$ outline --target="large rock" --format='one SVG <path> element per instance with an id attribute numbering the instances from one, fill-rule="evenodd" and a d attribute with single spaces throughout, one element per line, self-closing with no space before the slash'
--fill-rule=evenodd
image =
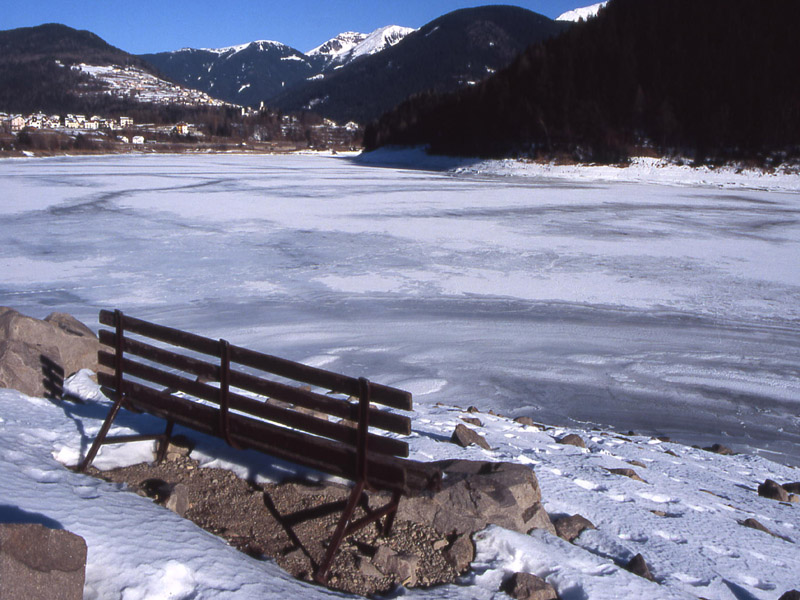
<path id="1" fill-rule="evenodd" d="M 87 549 L 84 539 L 67 531 L 50 529 L 38 524 L 0 524 L 0 599 L 5 600 L 82 600 Z"/>
<path id="2" fill-rule="evenodd" d="M 83 368 L 97 371 L 97 353 L 100 347 L 98 339 L 90 329 L 70 315 L 55 312 L 42 320 L 27 317 L 10 308 L 0 306 L 0 387 L 14 388 L 28 395 L 59 397 L 64 378 Z"/>
<path id="3" fill-rule="evenodd" d="M 401 499 L 398 511 L 398 518 L 418 522 L 428 523 L 443 535 L 470 534 L 493 524 L 520 532 L 527 533 L 533 529 L 546 529 L 555 535 L 555 530 L 541 503 L 541 493 L 534 472 L 528 466 L 511 463 L 496 463 L 477 461 L 453 460 L 436 463 L 443 471 L 441 490 Z"/>

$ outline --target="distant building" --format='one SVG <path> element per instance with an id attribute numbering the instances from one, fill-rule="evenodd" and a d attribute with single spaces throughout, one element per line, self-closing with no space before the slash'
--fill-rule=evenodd
<path id="1" fill-rule="evenodd" d="M 119 123 L 121 128 L 123 128 L 133 126 L 133 119 L 129 117 L 125 116 L 120 116 L 119 119 Z"/>
<path id="2" fill-rule="evenodd" d="M 145 138 L 142 136 L 133 136 L 132 141 L 133 145 L 143 145 L 145 142 Z"/>
<path id="3" fill-rule="evenodd" d="M 10 118 L 8 122 L 12 132 L 16 132 L 21 131 L 25 127 L 26 123 L 25 119 L 19 115 L 15 115 Z"/>
<path id="4" fill-rule="evenodd" d="M 65 127 L 72 129 L 79 129 L 83 128 L 86 121 L 85 115 L 79 115 L 67 114 L 64 123 Z"/>

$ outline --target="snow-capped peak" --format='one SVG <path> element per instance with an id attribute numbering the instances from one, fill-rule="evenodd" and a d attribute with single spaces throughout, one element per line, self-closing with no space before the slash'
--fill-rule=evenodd
<path id="1" fill-rule="evenodd" d="M 268 40 L 258 40 L 250 42 L 244 44 L 214 49 L 210 48 L 202 48 L 202 50 L 220 55 L 227 54 L 235 54 L 244 50 L 253 45 L 256 45 L 261 51 L 271 47 L 280 48 L 288 48 L 286 45 L 276 41 Z"/>
<path id="2" fill-rule="evenodd" d="M 390 25 L 376 30 L 369 34 L 354 32 L 346 32 L 340 34 L 308 52 L 307 56 L 319 56 L 326 59 L 326 65 L 342 65 L 362 56 L 374 54 L 396 44 L 415 29 L 394 25 Z"/>
<path id="3" fill-rule="evenodd" d="M 325 56 L 330 58 L 334 58 L 348 53 L 366 38 L 367 34 L 352 31 L 342 33 L 307 52 L 307 56 Z"/>
<path id="4" fill-rule="evenodd" d="M 349 58 L 349 61 L 361 56 L 374 54 L 394 45 L 401 41 L 407 35 L 415 31 L 415 29 L 395 25 L 391 25 L 376 30 L 371 33 L 361 42 L 354 48 Z"/>
<path id="5" fill-rule="evenodd" d="M 602 8 L 607 4 L 607 0 L 606 1 L 580 8 L 573 9 L 562 14 L 555 20 L 562 21 L 577 22 L 583 20 L 587 20 L 596 16 L 601 8 Z"/>

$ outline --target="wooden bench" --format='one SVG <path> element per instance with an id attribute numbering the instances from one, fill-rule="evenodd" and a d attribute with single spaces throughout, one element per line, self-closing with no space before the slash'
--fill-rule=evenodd
<path id="1" fill-rule="evenodd" d="M 158 440 L 157 460 L 163 460 L 175 424 L 221 438 L 233 447 L 254 449 L 280 459 L 352 481 L 354 485 L 323 560 L 315 570 L 315 580 L 324 583 L 337 550 L 345 537 L 385 517 L 382 529 L 385 536 L 390 532 L 401 496 L 439 486 L 442 473 L 433 466 L 408 460 L 408 443 L 397 437 L 411 433 L 410 418 L 375 405 L 406 411 L 412 410 L 412 398 L 409 392 L 327 371 L 160 325 L 105 310 L 99 314 L 99 322 L 114 329 L 101 329 L 99 339 L 110 351 L 100 350 L 99 363 L 111 372 L 99 371 L 98 382 L 113 404 L 79 471 L 89 468 L 101 445 L 146 440 Z M 164 433 L 108 437 L 111 426 L 121 407 L 158 416 L 168 421 Z M 391 491 L 391 500 L 378 510 L 367 510 L 366 516 L 354 521 L 355 510 L 359 504 L 367 508 L 366 491 Z"/>

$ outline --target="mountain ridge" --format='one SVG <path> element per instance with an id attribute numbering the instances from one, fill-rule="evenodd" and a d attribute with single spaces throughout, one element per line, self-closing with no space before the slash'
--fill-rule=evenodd
<path id="1" fill-rule="evenodd" d="M 572 25 L 558 22 L 523 8 L 506 5 L 494 5 L 457 10 L 443 15 L 404 37 L 399 43 L 371 56 L 365 56 L 302 86 L 287 89 L 273 99 L 272 104 L 282 110 L 293 111 L 310 109 L 338 122 L 354 120 L 363 123 L 370 121 L 410 96 L 430 89 L 449 91 L 465 85 L 472 85 L 507 65 L 529 45 L 558 34 Z"/>

